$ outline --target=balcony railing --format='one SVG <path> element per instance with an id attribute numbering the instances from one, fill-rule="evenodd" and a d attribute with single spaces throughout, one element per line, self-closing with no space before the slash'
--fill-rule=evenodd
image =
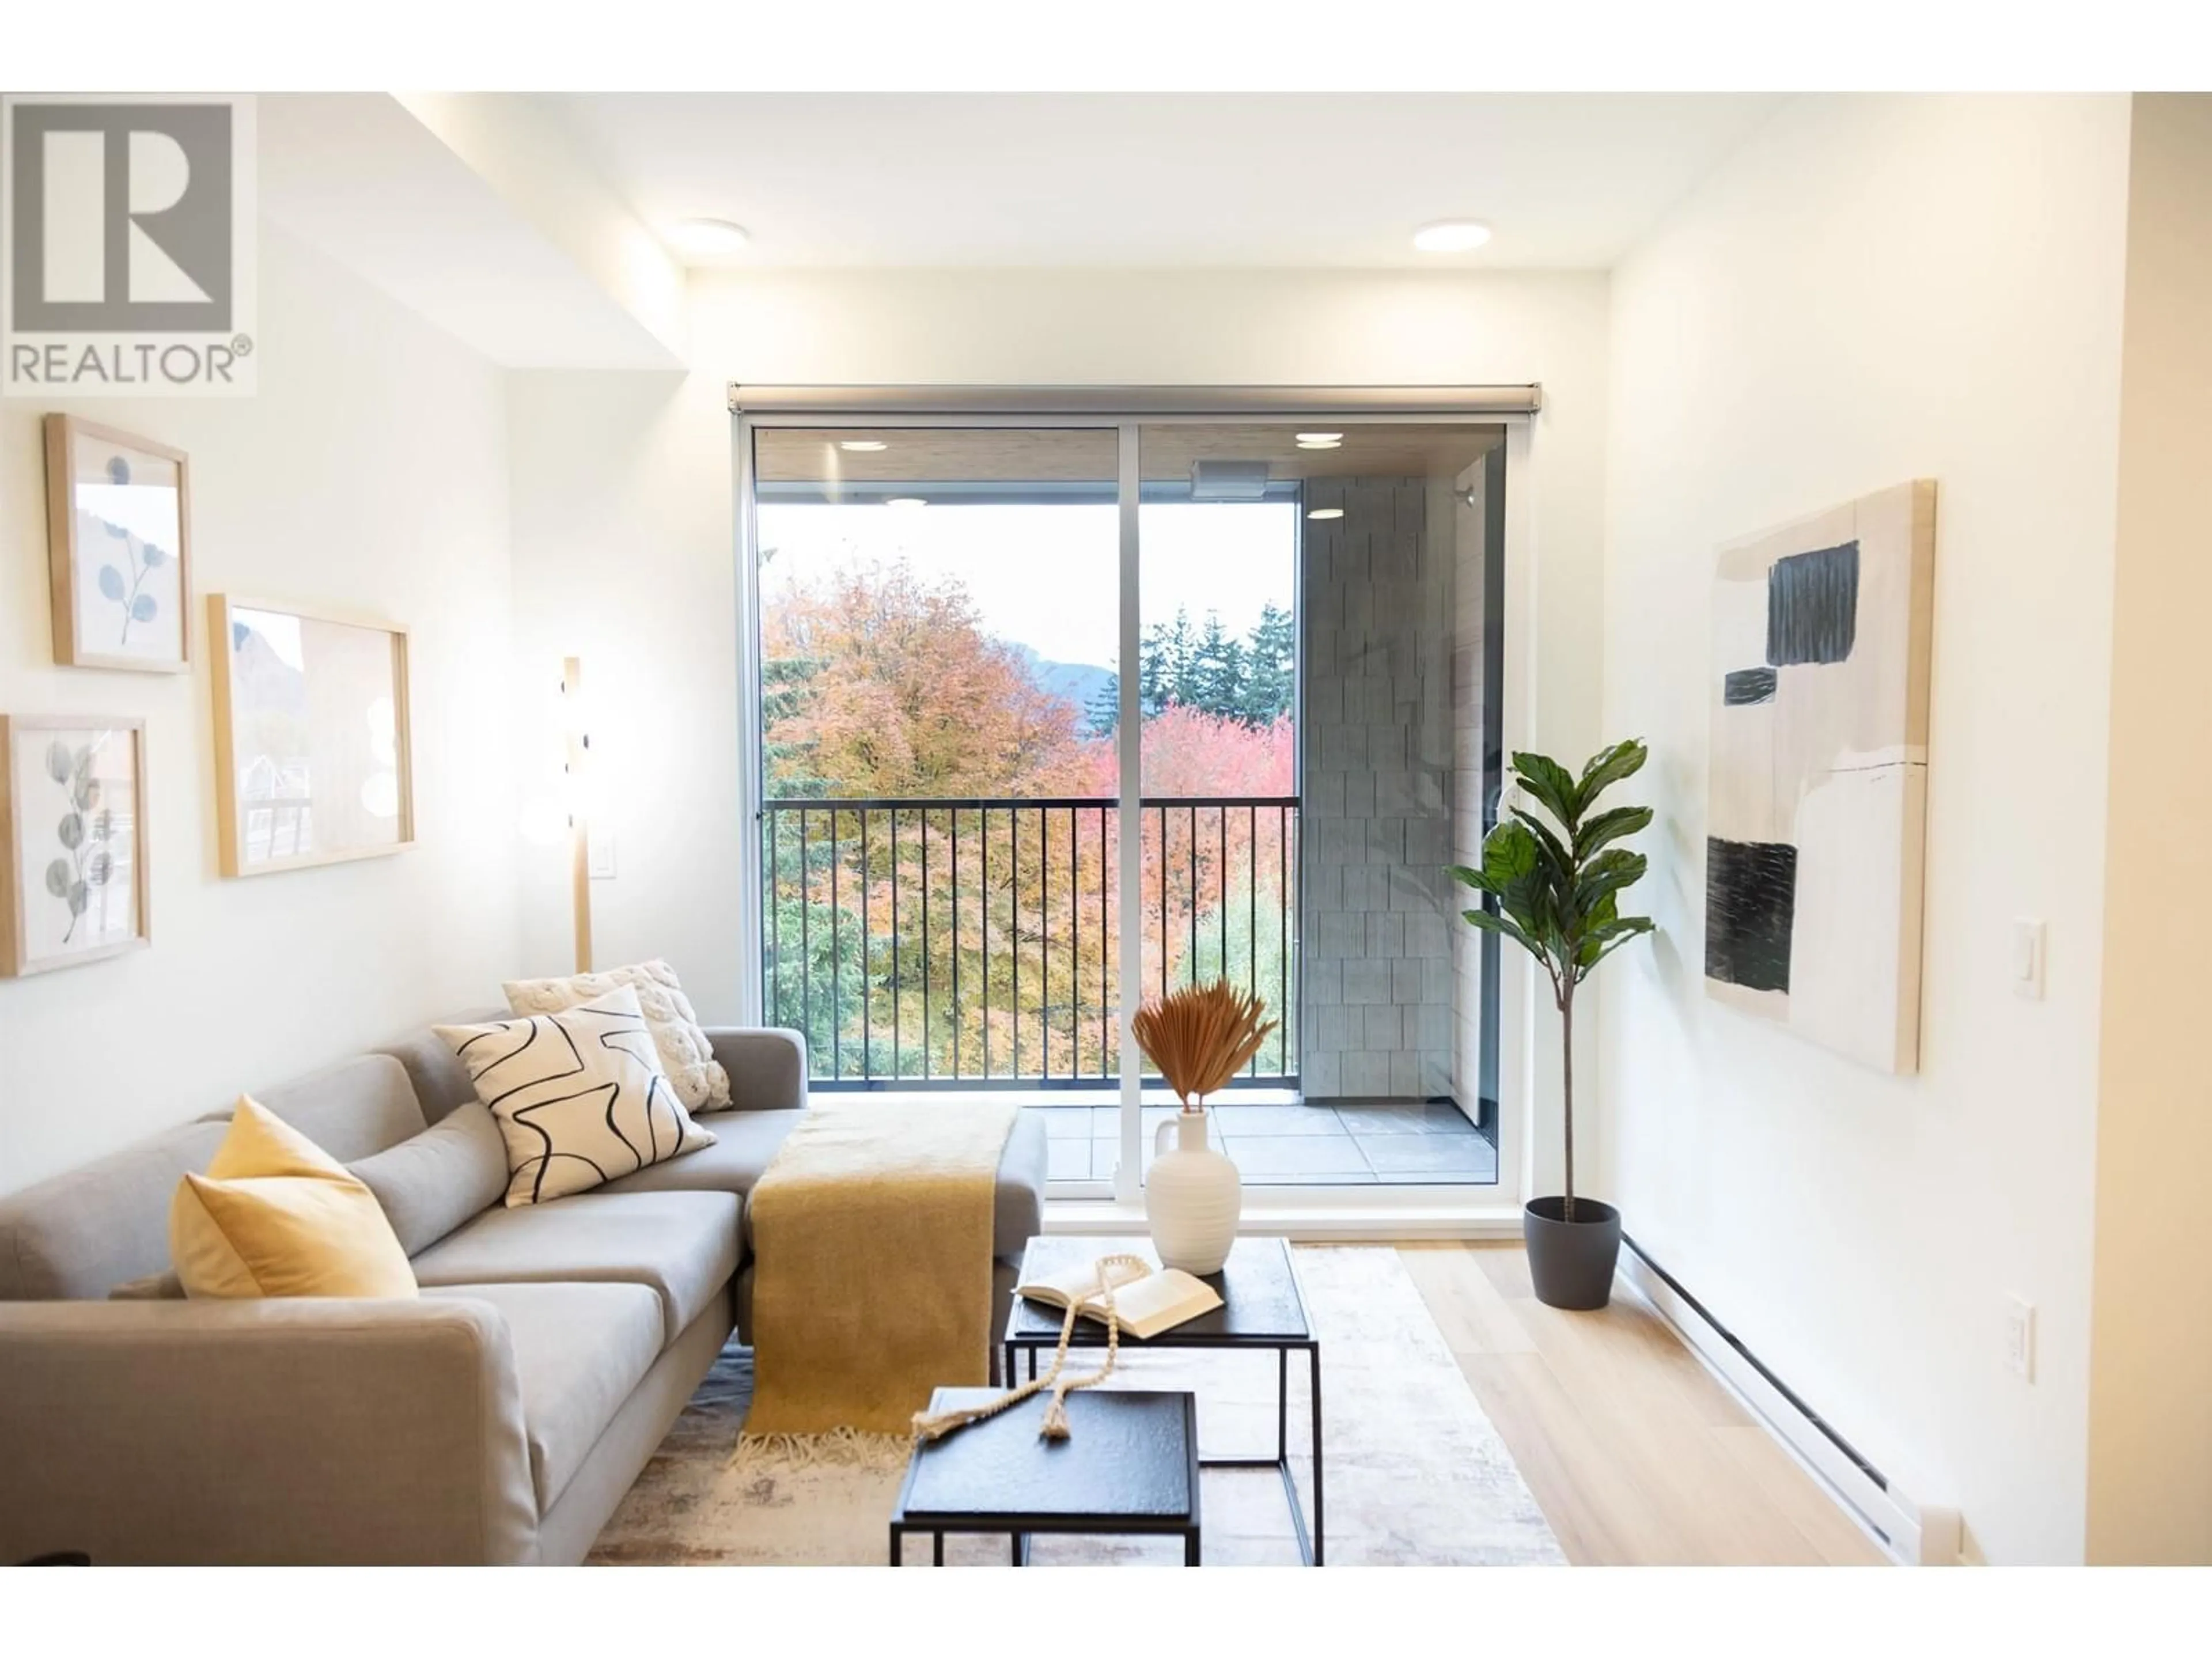
<path id="1" fill-rule="evenodd" d="M 763 949 L 768 1018 L 807 1033 L 815 1083 L 825 1087 L 1099 1087 L 1119 1078 L 1120 821 L 1113 799 L 781 799 L 763 812 Z M 1279 1024 L 1240 1081 L 1285 1087 L 1297 1080 L 1297 797 L 1147 798 L 1140 807 L 1142 982 L 1148 994 L 1221 976 L 1261 997 Z"/>

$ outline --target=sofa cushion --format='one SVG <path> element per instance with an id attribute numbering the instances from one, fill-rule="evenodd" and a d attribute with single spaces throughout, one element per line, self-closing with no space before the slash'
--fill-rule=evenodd
<path id="1" fill-rule="evenodd" d="M 178 1128 L 0 1199 L 0 1301 L 101 1298 L 118 1283 L 165 1271 L 170 1264 L 167 1225 L 170 1201 L 182 1176 L 204 1169 L 226 1133 L 222 1123 L 198 1122 Z"/>
<path id="2" fill-rule="evenodd" d="M 490 1112 L 480 1103 L 472 1101 L 408 1140 L 347 1166 L 375 1195 L 408 1255 L 418 1254 L 499 1200 L 508 1179 L 505 1144 Z"/>
<path id="3" fill-rule="evenodd" d="M 538 1513 L 549 1511 L 664 1346 L 659 1299 L 646 1286 L 618 1283 L 469 1285 L 440 1288 L 425 1295 L 485 1302 L 505 1318 L 512 1342 Z"/>
<path id="4" fill-rule="evenodd" d="M 1000 1162 L 994 1199 L 994 1254 L 999 1260 L 1019 1263 L 1030 1240 L 1042 1231 L 1042 1210 L 1048 1164 L 1048 1141 L 1042 1113 L 1025 1109 L 1018 1115 Z"/>
<path id="5" fill-rule="evenodd" d="M 495 1283 L 613 1282 L 642 1285 L 654 1291 L 661 1302 L 665 1342 L 672 1342 L 732 1277 L 738 1262 L 739 1200 L 723 1193 L 635 1193 L 617 1194 L 593 1192 L 536 1205 L 487 1211 L 414 1259 L 415 1276 L 423 1287 Z"/>
<path id="6" fill-rule="evenodd" d="M 342 1163 L 365 1158 L 413 1137 L 427 1126 L 405 1069 L 388 1055 L 368 1054 L 358 1056 L 253 1095 L 263 1107 Z M 228 1120 L 229 1112 L 213 1115 Z"/>
<path id="7" fill-rule="evenodd" d="M 287 1297 L 413 1298 L 418 1291 L 405 1254 L 369 1188 L 301 1133 L 248 1097 L 242 1097 L 205 1176 L 186 1172 L 173 1199 L 170 1218 L 171 1256 L 189 1297 L 229 1298 Z"/>
<path id="8" fill-rule="evenodd" d="M 398 1060 L 408 1074 L 427 1123 L 434 1124 L 465 1103 L 479 1100 L 468 1070 L 432 1028 L 425 1028 L 378 1051 Z M 488 1008 L 463 1014 L 440 1023 L 453 1025 L 482 1024 L 509 1017 L 504 1008 Z"/>
<path id="9" fill-rule="evenodd" d="M 492 1112 L 505 1140 L 510 1176 L 504 1201 L 514 1207 L 548 1201 L 601 1186 L 612 1177 L 702 1149 L 714 1138 L 696 1126 L 664 1071 L 635 990 L 623 987 L 565 1010 L 475 1026 L 434 1028 L 469 1067 L 478 1097 Z"/>
<path id="10" fill-rule="evenodd" d="M 509 981 L 501 988 L 512 1011 L 519 1016 L 556 1012 L 626 988 L 635 992 L 663 1069 L 684 1106 L 693 1113 L 732 1106 L 730 1077 L 717 1060 L 671 964 L 657 959 L 637 964 L 556 978 Z"/>
<path id="11" fill-rule="evenodd" d="M 783 1141 L 804 1114 L 799 1110 L 767 1110 L 760 1111 L 725 1111 L 702 1115 L 698 1123 L 714 1135 L 716 1144 L 681 1158 L 650 1166 L 605 1184 L 603 1192 L 715 1191 L 743 1196 L 749 1194 Z"/>

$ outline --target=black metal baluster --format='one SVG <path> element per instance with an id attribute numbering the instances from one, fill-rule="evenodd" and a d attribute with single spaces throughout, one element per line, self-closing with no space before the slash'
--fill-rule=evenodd
<path id="1" fill-rule="evenodd" d="M 1080 1075 L 1080 1002 L 1083 983 L 1079 962 L 1080 913 L 1080 836 L 1075 826 L 1075 810 L 1068 808 L 1070 828 L 1069 864 L 1070 922 L 1069 933 L 1070 969 L 1068 978 L 1070 1001 L 1070 1043 L 1068 1076 L 1072 1080 Z"/>
<path id="2" fill-rule="evenodd" d="M 921 1030 L 922 1077 L 926 1079 L 931 1075 L 932 1044 L 930 991 L 929 872 L 927 862 L 927 832 L 930 812 L 926 805 L 921 809 L 920 831 L 921 927 L 922 1002 L 924 1022 Z"/>
<path id="3" fill-rule="evenodd" d="M 830 874 L 832 940 L 831 978 L 830 1005 L 833 1057 L 833 1077 L 842 1078 L 842 1019 L 840 1016 L 838 994 L 842 985 L 841 908 L 838 893 L 838 867 L 842 859 L 842 846 L 838 833 L 839 813 L 834 806 L 830 810 Z"/>
<path id="4" fill-rule="evenodd" d="M 1196 956 L 1196 934 L 1198 883 L 1198 862 L 1196 817 L 1198 807 L 1194 804 L 1188 808 L 1189 868 L 1189 913 L 1188 920 L 1188 952 L 1187 958 L 1188 982 L 1194 987 L 1197 984 L 1199 966 Z"/>
<path id="5" fill-rule="evenodd" d="M 801 941 L 802 1010 L 801 1029 L 807 1037 L 810 1054 L 813 1048 L 811 1023 L 811 875 L 808 839 L 808 813 L 803 806 L 799 812 L 799 861 Z"/>
<path id="6" fill-rule="evenodd" d="M 870 865 L 868 854 L 868 808 L 860 810 L 861 919 L 862 939 L 861 963 L 863 1023 L 862 1077 L 872 1078 L 874 1074 L 872 1032 L 872 969 L 868 901 Z"/>
<path id="7" fill-rule="evenodd" d="M 768 866 L 767 901 L 770 921 L 769 976 L 770 1000 L 773 1006 L 772 1017 L 779 1025 L 782 1023 L 780 939 L 780 907 L 778 903 L 779 867 L 779 846 L 781 814 L 771 806 L 767 816 Z"/>
<path id="8" fill-rule="evenodd" d="M 1219 924 L 1219 977 L 1225 984 L 1229 978 L 1226 945 L 1228 928 L 1226 905 L 1229 875 L 1228 846 L 1226 830 L 1227 806 L 1217 808 L 1219 827 L 1220 871 L 1218 905 Z"/>
<path id="9" fill-rule="evenodd" d="M 1113 1047 L 1109 1040 L 1109 1015 L 1110 1002 L 1108 987 L 1109 963 L 1112 959 L 1113 923 L 1119 919 L 1109 914 L 1115 908 L 1111 902 L 1115 875 L 1108 851 L 1107 807 L 1100 806 L 1098 811 L 1101 878 L 1100 915 L 1101 957 L 1100 987 L 1101 1059 L 1100 1077 L 1109 1076 L 1109 1051 Z"/>
<path id="10" fill-rule="evenodd" d="M 900 878 L 900 849 L 898 839 L 898 810 L 894 806 L 890 812 L 890 834 L 891 909 L 891 1002 L 893 1060 L 892 1077 L 902 1076 L 901 1049 L 902 988 L 898 911 Z"/>
<path id="11" fill-rule="evenodd" d="M 988 805 L 981 808 L 981 885 L 980 917 L 981 931 L 981 969 L 984 1001 L 981 1026 L 981 1075 L 986 1081 L 991 1077 L 990 1052 L 990 1028 L 988 1019 L 991 981 L 988 970 L 988 955 L 990 941 L 989 908 L 990 884 L 988 856 L 990 828 L 990 813 Z"/>
<path id="12" fill-rule="evenodd" d="M 1159 811 L 1159 994 L 1168 996 L 1168 810 L 1163 806 Z"/>
<path id="13" fill-rule="evenodd" d="M 1040 911 L 1040 1079 L 1050 1077 L 1049 1035 L 1049 963 L 1048 911 L 1050 890 L 1048 830 L 1049 813 L 1041 807 L 1038 811 L 1040 830 L 1039 846 Z"/>
<path id="14" fill-rule="evenodd" d="M 1287 836 L 1290 808 L 1279 807 L 1279 927 L 1280 930 L 1281 949 L 1279 962 L 1279 994 L 1287 1013 L 1287 979 L 1291 950 L 1288 921 L 1291 881 Z M 1279 1048 L 1279 1072 L 1287 1076 L 1287 1039 L 1288 1022 L 1286 1018 L 1278 1024 Z"/>
<path id="15" fill-rule="evenodd" d="M 960 985 L 958 855 L 958 807 L 951 808 L 949 821 L 951 841 L 950 866 L 952 935 L 951 943 L 951 980 L 952 999 L 951 1066 L 950 1074 L 956 1079 L 961 1075 L 961 1013 Z"/>
<path id="16" fill-rule="evenodd" d="M 1012 963 L 1012 1078 L 1020 1078 L 1019 1049 L 1021 1019 L 1019 999 L 1021 954 L 1019 931 L 1018 856 L 1020 842 L 1017 807 L 1008 807 L 1010 842 L 1009 855 L 1012 872 L 1010 881 Z"/>
<path id="17" fill-rule="evenodd" d="M 1250 993 L 1256 998 L 1259 966 L 1256 941 L 1256 900 L 1257 869 L 1256 804 L 1248 805 L 1248 976 Z M 1257 1077 L 1257 1052 L 1256 1048 L 1249 1064 L 1249 1075 Z M 1279 1027 L 1284 1014 L 1279 1006 L 1277 1011 Z"/>

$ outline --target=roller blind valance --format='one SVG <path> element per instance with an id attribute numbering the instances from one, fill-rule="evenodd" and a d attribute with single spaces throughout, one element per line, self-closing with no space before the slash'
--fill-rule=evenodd
<path id="1" fill-rule="evenodd" d="M 944 386 L 850 386 L 732 384 L 729 387 L 729 409 L 743 416 L 816 418 L 850 415 L 1021 417 L 1085 416 L 1137 418 L 1182 416 L 1322 416 L 1446 418 L 1528 415 L 1541 408 L 1541 387 L 1536 384 L 1484 386 L 1215 387 L 1200 386 L 984 387 Z"/>

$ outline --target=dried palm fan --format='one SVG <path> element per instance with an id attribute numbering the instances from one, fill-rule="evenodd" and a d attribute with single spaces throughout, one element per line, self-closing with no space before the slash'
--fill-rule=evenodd
<path id="1" fill-rule="evenodd" d="M 1236 990 L 1222 981 L 1210 985 L 1184 988 L 1156 1000 L 1147 1000 L 1132 1018 L 1136 1041 L 1188 1109 L 1224 1085 L 1249 1060 L 1276 1027 L 1275 1021 L 1262 1021 L 1266 1006 L 1258 997 Z"/>

